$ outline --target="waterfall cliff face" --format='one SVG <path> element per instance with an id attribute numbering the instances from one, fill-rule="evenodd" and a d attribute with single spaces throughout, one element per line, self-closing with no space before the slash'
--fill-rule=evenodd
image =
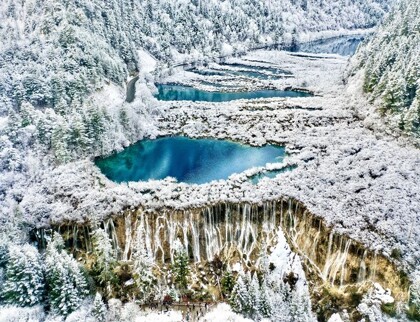
<path id="1" fill-rule="evenodd" d="M 178 239 L 187 250 L 191 262 L 195 263 L 212 261 L 216 255 L 230 262 L 241 261 L 247 266 L 255 262 L 262 249 L 262 245 L 273 245 L 275 240 L 279 222 L 276 217 L 275 204 L 267 204 L 262 207 L 247 204 L 241 205 L 222 204 L 194 210 L 178 211 L 165 210 L 160 213 L 155 212 L 149 213 L 139 210 L 127 213 L 123 216 L 116 219 L 113 225 L 124 232 L 117 235 L 118 243 L 122 245 L 121 260 L 130 260 L 130 247 L 134 231 L 139 228 L 144 231 L 144 242 L 148 251 L 155 259 L 157 263 L 164 264 L 172 261 Z"/>
<path id="2" fill-rule="evenodd" d="M 279 226 L 292 250 L 301 256 L 312 296 L 318 298 L 321 289 L 332 289 L 335 296 L 344 296 L 352 286 L 360 286 L 367 282 L 379 282 L 383 287 L 391 289 L 394 297 L 399 300 L 405 300 L 407 296 L 407 282 L 394 263 L 382 255 L 368 249 L 358 242 L 335 232 L 324 223 L 322 219 L 313 215 L 300 203 L 292 199 L 283 200 L 266 202 L 259 205 L 246 203 L 238 204 L 223 203 L 197 209 L 181 210 L 163 209 L 159 211 L 147 211 L 143 209 L 128 210 L 105 221 L 102 225 L 109 235 L 119 260 L 130 261 L 136 231 L 141 229 L 147 251 L 155 260 L 158 265 L 163 266 L 172 262 L 177 245 L 180 241 L 187 251 L 192 264 L 211 262 L 216 256 L 224 262 L 232 264 L 239 263 L 251 270 L 257 266 L 260 255 L 268 252 L 276 245 Z M 91 251 L 90 233 L 88 225 L 64 225 L 57 228 L 67 241 L 69 247 L 78 252 Z"/>

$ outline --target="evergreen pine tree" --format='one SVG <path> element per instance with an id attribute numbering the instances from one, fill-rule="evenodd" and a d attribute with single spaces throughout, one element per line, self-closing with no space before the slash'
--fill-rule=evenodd
<path id="1" fill-rule="evenodd" d="M 263 318 L 270 318 L 272 314 L 272 305 L 271 300 L 267 291 L 267 286 L 265 281 L 263 281 L 260 288 L 260 292 L 259 311 L 260 313 Z"/>
<path id="2" fill-rule="evenodd" d="M 117 280 L 113 270 L 116 264 L 116 259 L 115 252 L 112 248 L 112 245 L 109 237 L 103 229 L 99 228 L 94 230 L 92 238 L 93 244 L 93 253 L 95 257 L 95 263 L 93 268 L 96 274 L 96 279 L 98 280 L 99 284 L 107 287 L 107 291 L 110 291 L 110 285 Z"/>
<path id="3" fill-rule="evenodd" d="M 5 280 L 2 289 L 2 295 L 6 303 L 22 306 L 32 306 L 42 302 L 45 294 L 45 283 L 43 271 L 43 266 L 40 259 L 40 255 L 37 249 L 29 244 L 22 245 L 24 246 L 13 245 L 9 247 L 8 260 L 6 267 Z"/>
<path id="4" fill-rule="evenodd" d="M 249 299 L 248 305 L 249 317 L 250 317 L 254 320 L 259 320 L 260 318 L 260 314 L 259 310 L 260 304 L 260 297 L 259 290 L 260 288 L 257 276 L 254 274 L 251 280 L 251 282 L 249 286 L 249 295 L 248 299 Z"/>
<path id="5" fill-rule="evenodd" d="M 134 266 L 133 269 L 133 273 L 134 279 L 138 288 L 140 301 L 143 303 L 154 293 L 154 288 L 155 278 L 152 271 L 153 267 L 153 259 L 149 255 L 145 247 L 143 235 L 144 229 L 144 225 L 139 225 L 136 233 L 136 237 L 134 242 L 132 258 Z"/>
<path id="6" fill-rule="evenodd" d="M 46 254 L 46 278 L 48 287 L 48 291 L 49 302 L 53 311 L 65 316 L 66 316 L 78 308 L 88 293 L 86 280 L 76 260 L 64 250 L 64 242 L 62 238 L 58 233 L 54 233 L 53 237 L 50 243 L 48 244 Z"/>
<path id="7" fill-rule="evenodd" d="M 172 266 L 172 270 L 174 277 L 174 281 L 177 287 L 182 291 L 186 290 L 188 285 L 189 267 L 189 261 L 188 256 L 185 250 L 181 248 L 179 248 L 176 252 L 173 265 Z"/>
<path id="8" fill-rule="evenodd" d="M 233 275 L 231 271 L 229 270 L 225 272 L 225 273 L 221 280 L 221 285 L 223 294 L 225 297 L 229 297 L 231 294 L 235 285 L 235 280 Z"/>
<path id="9" fill-rule="evenodd" d="M 70 157 L 68 149 L 68 129 L 66 124 L 62 121 L 58 121 L 52 133 L 51 139 L 51 143 L 53 152 L 56 159 L 59 163 L 65 163 L 69 161 Z"/>
<path id="10" fill-rule="evenodd" d="M 247 287 L 245 283 L 242 275 L 240 275 L 237 280 L 233 289 L 231 298 L 230 299 L 230 303 L 232 307 L 235 312 L 240 313 L 247 314 L 248 310 L 249 296 Z"/>
<path id="11" fill-rule="evenodd" d="M 409 298 L 407 310 L 407 315 L 414 320 L 419 320 L 420 318 L 420 279 L 418 279 L 414 281 L 414 283 L 410 286 L 409 293 Z"/>
<path id="12" fill-rule="evenodd" d="M 21 117 L 20 116 L 15 110 L 10 107 L 8 110 L 8 114 L 7 129 L 8 135 L 11 140 L 11 141 L 16 142 L 18 137 L 18 132 L 21 127 L 22 123 Z"/>
<path id="13" fill-rule="evenodd" d="M 35 110 L 33 106 L 29 103 L 26 102 L 22 103 L 20 110 L 21 122 L 21 126 L 24 127 L 25 127 L 34 123 L 34 121 L 33 119 L 35 114 Z"/>

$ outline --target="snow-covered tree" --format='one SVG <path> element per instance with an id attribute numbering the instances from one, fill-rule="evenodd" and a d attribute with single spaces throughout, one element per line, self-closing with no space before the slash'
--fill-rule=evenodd
<path id="1" fill-rule="evenodd" d="M 257 320 L 261 319 L 261 315 L 259 310 L 260 306 L 260 287 L 258 279 L 256 275 L 257 274 L 254 274 L 250 283 L 248 291 L 249 297 L 249 305 L 248 303 L 249 311 L 249 315 L 252 319 Z"/>
<path id="2" fill-rule="evenodd" d="M 32 306 L 40 303 L 44 300 L 45 292 L 45 283 L 43 270 L 43 266 L 40 255 L 37 249 L 29 244 L 22 245 L 24 246 L 14 245 L 10 245 L 8 253 L 8 259 L 6 267 L 4 283 L 0 288 L 3 297 L 6 303 L 22 306 Z"/>
<path id="3" fill-rule="evenodd" d="M 64 250 L 64 242 L 62 238 L 58 233 L 54 233 L 51 241 L 47 246 L 45 263 L 46 267 L 46 278 L 48 289 L 48 296 L 49 302 L 53 310 L 58 313 L 65 316 L 77 309 L 81 304 L 83 300 L 88 294 L 87 284 L 86 279 L 75 259 Z"/>
<path id="4" fill-rule="evenodd" d="M 249 305 L 249 294 L 247 286 L 244 281 L 243 276 L 240 275 L 237 279 L 234 287 L 232 293 L 230 300 L 230 303 L 234 311 L 240 313 L 247 313 L 249 310 L 248 303 Z"/>
<path id="5" fill-rule="evenodd" d="M 102 297 L 100 293 L 96 293 L 94 300 L 92 305 L 91 314 L 98 322 L 102 322 L 106 321 L 107 317 L 107 309 L 102 299 Z"/>
<path id="6" fill-rule="evenodd" d="M 93 267 L 94 272 L 95 276 L 99 283 L 105 287 L 107 292 L 110 292 L 111 284 L 116 281 L 116 276 L 113 270 L 116 264 L 116 256 L 115 251 L 112 247 L 111 241 L 109 237 L 105 231 L 101 228 L 97 228 L 92 232 L 93 253 L 95 257 L 95 263 Z"/>
<path id="7" fill-rule="evenodd" d="M 177 287 L 182 291 L 186 290 L 188 285 L 188 279 L 190 272 L 189 263 L 189 259 L 187 253 L 183 247 L 178 247 L 175 254 L 171 269 L 174 278 L 174 282 Z"/>
<path id="8" fill-rule="evenodd" d="M 400 129 L 415 135 L 420 136 L 420 113 L 418 96 L 420 85 L 418 81 L 420 73 L 420 35 L 418 31 L 418 26 L 420 22 L 420 11 L 417 1 L 403 0 L 398 2 L 394 8 L 375 34 L 359 50 L 351 62 L 355 69 L 361 69 L 364 74 L 363 87 L 369 99 L 377 104 L 380 113 L 391 127 Z"/>
<path id="9" fill-rule="evenodd" d="M 133 275 L 136 285 L 138 289 L 138 295 L 141 302 L 145 302 L 154 294 L 155 290 L 155 278 L 153 274 L 153 269 L 154 263 L 152 257 L 148 253 L 144 241 L 144 225 L 139 225 L 136 232 L 136 236 L 134 241 L 132 257 L 133 265 Z"/>
<path id="10" fill-rule="evenodd" d="M 407 314 L 412 318 L 415 320 L 420 318 L 420 279 L 418 279 L 410 286 L 409 295 L 410 293 L 409 300 Z"/>
<path id="11" fill-rule="evenodd" d="M 267 288 L 265 281 L 261 282 L 260 292 L 259 311 L 262 317 L 265 318 L 270 318 L 272 314 L 272 301 L 268 293 Z"/>
<path id="12" fill-rule="evenodd" d="M 235 279 L 230 269 L 228 269 L 224 274 L 221 280 L 221 285 L 223 294 L 225 297 L 229 297 L 232 292 L 235 285 Z"/>

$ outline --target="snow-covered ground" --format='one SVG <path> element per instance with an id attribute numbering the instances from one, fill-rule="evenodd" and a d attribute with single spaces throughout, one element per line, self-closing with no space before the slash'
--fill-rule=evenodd
<path id="1" fill-rule="evenodd" d="M 150 73 L 155 70 L 157 62 L 155 58 L 146 51 L 142 49 L 137 51 L 139 59 L 139 68 L 142 73 Z"/>

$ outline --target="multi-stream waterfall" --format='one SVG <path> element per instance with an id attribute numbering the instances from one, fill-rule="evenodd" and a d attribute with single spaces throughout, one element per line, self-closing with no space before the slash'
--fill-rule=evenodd
<path id="1" fill-rule="evenodd" d="M 278 201 L 270 201 L 258 204 L 241 203 L 237 204 L 223 203 L 196 209 L 180 210 L 163 209 L 159 211 L 142 209 L 128 210 L 121 214 L 111 217 L 102 223 L 103 227 L 108 233 L 120 261 L 130 261 L 133 243 L 137 230 L 141 230 L 146 249 L 160 265 L 172 262 L 177 245 L 180 241 L 187 251 L 192 264 L 212 261 L 216 256 L 229 263 L 242 263 L 244 267 L 252 268 L 257 262 L 260 255 L 275 245 L 278 228 L 282 228 L 284 234 L 292 249 L 301 256 L 305 264 L 307 279 L 316 281 L 317 285 L 329 285 L 339 290 L 347 286 L 370 281 L 377 281 L 386 288 L 390 288 L 397 299 L 406 299 L 407 285 L 394 263 L 382 255 L 368 249 L 358 242 L 335 232 L 319 218 L 310 213 L 303 205 L 292 199 L 285 199 Z M 63 225 L 55 228 L 64 236 L 68 246 L 77 252 L 91 251 L 90 225 Z M 36 236 L 43 237 L 45 232 L 39 230 Z"/>

